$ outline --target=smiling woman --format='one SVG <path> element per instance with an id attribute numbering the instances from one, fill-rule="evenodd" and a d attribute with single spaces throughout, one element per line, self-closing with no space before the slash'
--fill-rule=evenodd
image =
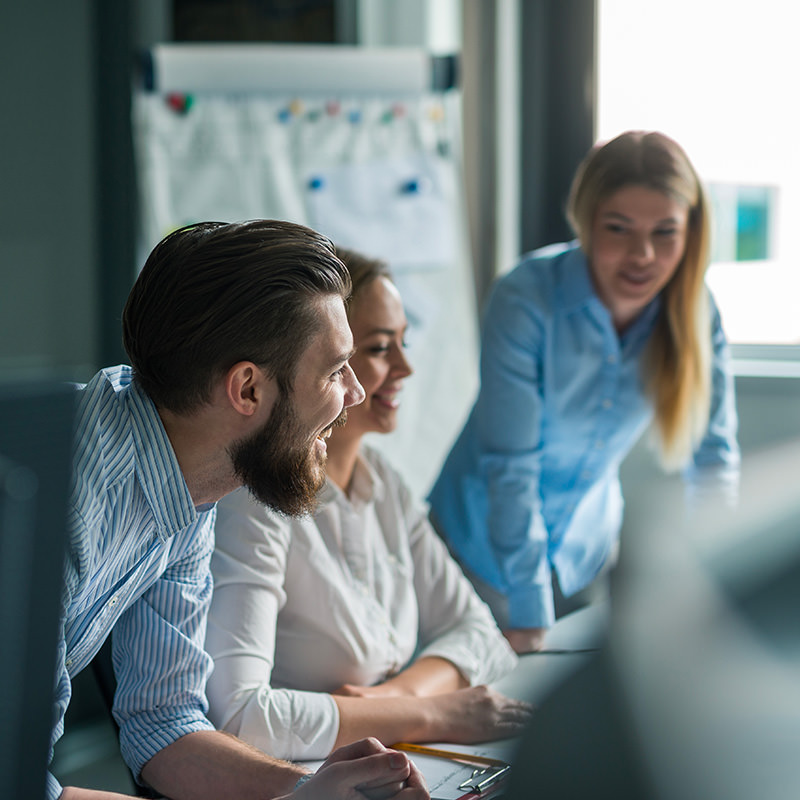
<path id="1" fill-rule="evenodd" d="M 652 425 L 661 462 L 667 469 L 682 469 L 691 482 L 728 490 L 736 485 L 739 457 L 736 414 L 728 348 L 717 309 L 703 281 L 708 260 L 709 222 L 704 188 L 679 144 L 660 133 L 630 131 L 592 148 L 575 174 L 568 205 L 568 218 L 579 240 L 526 255 L 518 266 L 496 283 L 486 309 L 483 332 L 480 392 L 467 423 L 451 451 L 429 498 L 437 527 L 491 608 L 512 645 L 519 651 L 542 648 L 546 629 L 559 617 L 605 590 L 601 574 L 614 564 L 623 509 L 618 467 L 648 425 Z"/>
<path id="2" fill-rule="evenodd" d="M 641 186 L 629 186 L 619 190 L 598 204 L 592 225 L 592 251 L 591 270 L 597 294 L 610 312 L 617 332 L 623 332 L 668 283 L 681 263 L 685 250 L 688 221 L 688 205 L 657 191 Z"/>

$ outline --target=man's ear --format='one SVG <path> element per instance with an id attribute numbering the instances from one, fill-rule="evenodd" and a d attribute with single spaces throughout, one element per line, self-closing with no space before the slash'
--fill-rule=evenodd
<path id="1" fill-rule="evenodd" d="M 242 361 L 235 364 L 229 369 L 224 378 L 224 386 L 227 399 L 231 406 L 239 413 L 245 416 L 252 416 L 265 406 L 271 407 L 277 396 L 277 386 L 275 380 L 270 377 L 259 367 L 252 362 Z"/>

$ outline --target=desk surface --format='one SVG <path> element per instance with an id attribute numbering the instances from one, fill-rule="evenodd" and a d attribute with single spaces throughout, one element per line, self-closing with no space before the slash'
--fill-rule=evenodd
<path id="1" fill-rule="evenodd" d="M 608 604 L 599 604 L 582 609 L 559 620 L 547 634 L 544 652 L 522 655 L 514 671 L 492 685 L 497 690 L 508 696 L 536 703 L 541 701 L 551 690 L 589 659 L 601 644 L 607 627 L 608 615 Z M 451 800 L 462 795 L 457 789 L 459 783 L 471 774 L 471 768 L 451 761 L 410 752 L 412 758 L 424 775 L 434 800 Z M 508 761 L 512 759 L 518 740 L 512 739 L 473 745 L 451 745 L 447 743 L 432 743 L 430 747 Z"/>
<path id="2" fill-rule="evenodd" d="M 493 684 L 493 688 L 511 697 L 528 700 L 535 703 L 540 700 L 559 682 L 569 675 L 598 649 L 605 635 L 608 619 L 608 603 L 601 603 L 584 608 L 558 620 L 546 636 L 545 649 L 541 652 L 522 655 L 514 671 Z"/>

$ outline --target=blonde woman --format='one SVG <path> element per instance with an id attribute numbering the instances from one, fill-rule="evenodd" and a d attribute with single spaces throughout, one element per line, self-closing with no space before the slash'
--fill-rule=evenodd
<path id="1" fill-rule="evenodd" d="M 349 362 L 367 396 L 362 404 L 349 408 L 346 423 L 335 428 L 325 442 L 327 479 L 314 514 L 298 520 L 276 514 L 244 492 L 234 492 L 219 503 L 212 571 L 216 582 L 205 643 L 216 664 L 208 686 L 211 721 L 275 757 L 322 760 L 337 746 L 371 735 L 387 745 L 400 741 L 475 742 L 517 735 L 530 717 L 531 708 L 485 686 L 514 668 L 517 658 L 491 615 L 428 522 L 427 509 L 416 501 L 393 466 L 362 441 L 366 434 L 388 434 L 396 428 L 404 381 L 412 372 L 404 351 L 406 320 L 401 299 L 383 264 L 346 250 L 336 250 L 351 274 L 353 289 L 347 312 L 356 350 Z"/>
<path id="2" fill-rule="evenodd" d="M 575 175 L 566 213 L 578 240 L 528 254 L 514 270 L 496 282 L 486 310 L 482 340 L 481 387 L 471 415 L 449 455 L 429 498 L 435 525 L 486 601 L 516 652 L 540 649 L 553 619 L 581 602 L 578 598 L 615 556 L 623 509 L 619 465 L 651 423 L 661 463 L 669 470 L 682 469 L 690 480 L 735 485 L 738 469 L 737 418 L 728 349 L 719 314 L 704 282 L 709 252 L 709 212 L 705 191 L 682 147 L 661 133 L 631 131 L 592 148 Z"/>

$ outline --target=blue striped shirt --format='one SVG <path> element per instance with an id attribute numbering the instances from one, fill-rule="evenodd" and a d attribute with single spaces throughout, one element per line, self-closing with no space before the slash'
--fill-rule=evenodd
<path id="1" fill-rule="evenodd" d="M 206 619 L 212 586 L 210 573 L 215 507 L 196 510 L 155 406 L 133 381 L 130 367 L 120 366 L 100 371 L 80 393 L 77 416 L 69 535 L 56 680 L 56 695 L 52 747 L 63 732 L 64 716 L 71 694 L 71 679 L 91 661 L 113 628 L 113 662 L 118 683 L 113 710 L 119 725 L 122 756 L 136 776 L 151 757 L 186 733 L 214 728 L 206 718 L 205 686 L 212 662 L 203 649 Z M 62 790 L 53 775 L 49 775 L 48 796 L 55 799 Z"/>
<path id="2" fill-rule="evenodd" d="M 620 337 L 607 310 L 594 291 L 585 257 L 575 244 L 550 247 L 532 254 L 495 284 L 484 319 L 480 392 L 467 423 L 451 451 L 430 496 L 432 512 L 452 549 L 469 569 L 507 598 L 511 628 L 548 627 L 554 618 L 551 571 L 555 568 L 562 591 L 568 596 L 588 585 L 600 570 L 618 538 L 624 509 L 618 469 L 653 417 L 653 408 L 642 386 L 641 358 L 660 310 L 657 297 Z M 737 418 L 729 351 L 716 307 L 712 304 L 712 399 L 708 428 L 685 474 L 701 485 L 711 476 L 722 487 L 737 483 L 738 469 Z"/>

